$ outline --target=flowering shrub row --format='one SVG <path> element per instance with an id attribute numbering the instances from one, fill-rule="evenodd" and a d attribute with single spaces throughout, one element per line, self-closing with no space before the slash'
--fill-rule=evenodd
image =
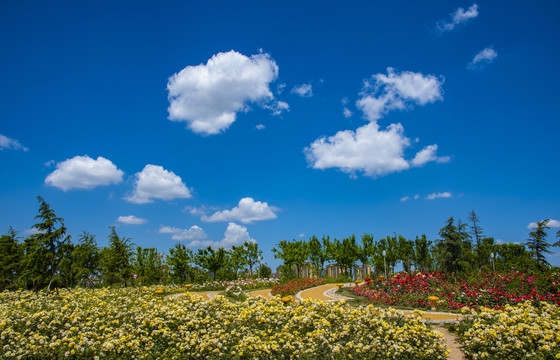
<path id="1" fill-rule="evenodd" d="M 366 279 L 366 285 L 351 288 L 355 294 L 360 295 L 377 304 L 397 305 L 418 308 L 430 308 L 429 296 L 434 295 L 440 298 L 437 308 L 457 309 L 467 306 L 481 305 L 499 309 L 508 304 L 515 304 L 525 301 L 542 301 L 560 304 L 560 276 L 556 274 L 550 274 L 535 276 L 517 272 L 476 274 L 471 278 L 462 276 L 456 278 L 437 272 L 422 272 L 413 274 L 401 273 L 389 279 L 378 278 L 372 279 Z"/>
<path id="2" fill-rule="evenodd" d="M 230 302 L 221 295 L 210 301 L 204 301 L 197 294 L 187 295 L 177 300 L 168 300 L 154 294 L 154 288 L 113 289 L 60 291 L 60 295 L 43 295 L 25 291 L 0 293 L 0 359 L 117 359 L 295 359 L 349 359 L 445 359 L 446 348 L 440 333 L 432 331 L 423 324 L 418 317 L 405 317 L 401 312 L 370 307 L 351 308 L 342 303 L 328 303 L 310 300 L 285 304 L 278 299 L 250 298 L 241 303 Z"/>
<path id="3" fill-rule="evenodd" d="M 464 346 L 465 353 L 475 359 L 519 359 L 523 358 L 540 359 L 560 359 L 560 307 L 544 303 L 539 307 L 532 306 L 528 301 L 514 306 L 506 305 L 503 310 L 498 310 L 481 307 L 474 309 L 465 308 L 462 312 L 472 315 L 460 323 L 456 329 L 460 336 Z"/>
<path id="4" fill-rule="evenodd" d="M 276 285 L 273 287 L 271 293 L 274 295 L 282 295 L 280 296 L 295 295 L 300 291 L 309 288 L 325 284 L 327 279 L 321 279 L 305 278 L 303 279 L 299 279 Z"/>
<path id="5" fill-rule="evenodd" d="M 196 284 L 191 287 L 191 291 L 217 291 L 224 290 L 231 286 L 237 286 L 244 290 L 249 290 L 261 288 L 269 288 L 279 283 L 279 279 L 270 278 L 268 279 L 247 279 L 231 281 L 217 281 L 209 282 L 201 284 Z"/>

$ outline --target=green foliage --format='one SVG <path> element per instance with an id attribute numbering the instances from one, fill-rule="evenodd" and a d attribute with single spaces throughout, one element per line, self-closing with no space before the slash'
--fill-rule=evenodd
<path id="1" fill-rule="evenodd" d="M 163 255 L 159 253 L 156 248 L 145 248 L 137 247 L 137 249 L 133 264 L 134 268 L 134 272 L 137 276 L 137 280 L 143 285 L 150 285 L 161 284 L 165 282 L 166 272 L 164 272 Z"/>
<path id="2" fill-rule="evenodd" d="M 117 285 L 127 286 L 127 284 L 132 284 L 133 267 L 131 259 L 134 253 L 133 248 L 133 244 L 130 239 L 123 237 L 119 237 L 114 226 L 110 227 L 111 232 L 109 236 L 109 247 L 103 248 L 100 254 L 101 256 L 101 270 L 103 281 L 106 285 Z"/>
<path id="3" fill-rule="evenodd" d="M 174 248 L 169 249 L 170 254 L 166 258 L 166 263 L 169 268 L 171 272 L 171 279 L 174 283 L 183 284 L 194 280 L 194 270 L 191 265 L 194 261 L 194 256 L 192 250 L 186 248 L 184 244 L 177 243 Z"/>
<path id="4" fill-rule="evenodd" d="M 545 254 L 553 253 L 548 249 L 552 246 L 546 241 L 547 235 L 546 230 L 551 228 L 547 225 L 550 219 L 546 219 L 536 223 L 536 227 L 533 231 L 529 233 L 529 237 L 526 244 L 531 252 L 533 257 L 536 262 L 536 266 L 540 271 L 544 271 L 546 267 L 550 266 L 546 259 Z"/>
<path id="5" fill-rule="evenodd" d="M 95 287 L 95 280 L 99 278 L 100 252 L 94 235 L 84 231 L 79 239 L 79 244 L 75 246 L 72 254 L 73 258 L 72 268 L 78 285 L 85 287 Z"/>
<path id="6" fill-rule="evenodd" d="M 23 248 L 20 244 L 18 238 L 18 233 L 11 227 L 10 227 L 7 234 L 0 237 L 0 290 L 11 289 L 15 288 L 18 283 L 18 277 L 20 270 L 23 253 Z"/>

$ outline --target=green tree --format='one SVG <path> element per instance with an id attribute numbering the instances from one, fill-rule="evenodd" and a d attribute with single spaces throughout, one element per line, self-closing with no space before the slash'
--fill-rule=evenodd
<path id="1" fill-rule="evenodd" d="M 240 271 L 244 270 L 248 263 L 248 257 L 249 259 L 248 252 L 249 252 L 248 248 L 251 247 L 252 249 L 252 243 L 248 247 L 242 246 L 244 245 L 238 246 L 232 246 L 232 248 L 229 252 L 230 264 L 231 270 L 233 273 L 235 279 L 237 279 Z M 252 265 L 249 274 L 251 274 L 252 270 Z"/>
<path id="2" fill-rule="evenodd" d="M 259 278 L 270 278 L 272 274 L 272 269 L 265 263 L 261 263 L 258 268 L 258 272 Z"/>
<path id="3" fill-rule="evenodd" d="M 353 276 L 352 270 L 356 261 L 358 260 L 358 244 L 357 246 L 355 235 L 351 235 L 351 236 L 340 241 L 336 239 L 333 243 L 333 248 L 332 257 L 336 264 L 338 266 L 342 268 L 345 275 L 349 277 Z"/>
<path id="4" fill-rule="evenodd" d="M 19 242 L 17 231 L 10 227 L 7 234 L 0 237 L 0 290 L 11 289 L 15 288 L 17 285 L 17 281 L 20 274 L 21 263 L 23 255 L 23 248 Z"/>
<path id="5" fill-rule="evenodd" d="M 262 258 L 262 250 L 259 250 L 257 242 L 251 242 L 245 241 L 243 245 L 245 250 L 243 253 L 245 257 L 245 263 L 249 266 L 249 270 L 250 276 L 253 276 L 253 266 L 257 264 L 260 258 Z"/>
<path id="6" fill-rule="evenodd" d="M 427 271 L 431 271 L 430 266 L 432 262 L 431 250 L 432 246 L 432 242 L 428 240 L 424 233 L 420 238 L 416 237 L 414 247 L 414 253 L 415 265 L 416 269 Z"/>
<path id="7" fill-rule="evenodd" d="M 99 249 L 94 235 L 84 231 L 79 238 L 79 244 L 74 247 L 73 254 L 73 260 L 72 267 L 75 274 L 78 285 L 85 287 L 91 287 L 95 286 L 95 280 L 99 278 L 100 260 L 100 249 Z"/>
<path id="8" fill-rule="evenodd" d="M 147 248 L 137 247 L 137 249 L 133 264 L 135 273 L 139 278 L 143 285 L 148 285 L 161 284 L 164 278 L 163 265 L 163 255 L 158 252 L 156 248 Z"/>
<path id="9" fill-rule="evenodd" d="M 464 224 L 459 223 L 459 227 L 455 226 L 453 217 L 452 217 L 446 221 L 446 225 L 439 232 L 441 239 L 438 239 L 437 248 L 439 264 L 441 271 L 451 273 L 462 272 L 468 269 L 469 263 L 465 258 L 465 246 L 464 242 L 467 235 L 464 229 Z"/>
<path id="10" fill-rule="evenodd" d="M 546 267 L 550 266 L 546 259 L 546 254 L 551 254 L 552 252 L 548 249 L 552 246 L 547 242 L 547 234 L 546 230 L 551 228 L 548 225 L 549 219 L 545 219 L 537 223 L 533 231 L 529 233 L 529 239 L 527 239 L 526 245 L 530 251 L 536 263 L 536 266 L 539 271 L 544 271 Z"/>
<path id="11" fill-rule="evenodd" d="M 295 262 L 295 255 L 293 250 L 294 248 L 291 244 L 291 242 L 285 240 L 281 240 L 272 251 L 274 254 L 275 259 L 279 259 L 283 261 L 283 263 L 281 266 L 282 275 L 287 276 L 288 280 L 293 278 L 293 269 Z"/>
<path id="12" fill-rule="evenodd" d="M 172 247 L 169 251 L 170 254 L 166 256 L 166 262 L 169 267 L 171 271 L 171 276 L 173 281 L 180 284 L 187 283 L 189 279 L 193 280 L 193 269 L 191 265 L 194 261 L 194 256 L 192 250 L 186 248 L 184 244 L 177 243 L 173 249 Z"/>
<path id="13" fill-rule="evenodd" d="M 199 249 L 197 254 L 195 258 L 195 263 L 199 266 L 205 269 L 213 275 L 213 280 L 215 281 L 217 277 L 219 270 L 227 266 L 228 259 L 226 251 L 222 248 L 215 250 L 209 246 L 205 249 Z"/>
<path id="14" fill-rule="evenodd" d="M 59 276 L 58 267 L 64 256 L 63 247 L 70 242 L 70 236 L 66 236 L 67 229 L 64 225 L 64 219 L 56 216 L 54 212 L 46 202 L 39 196 L 37 198 L 40 204 L 39 213 L 35 218 L 41 221 L 31 226 L 39 232 L 34 238 L 35 242 L 33 248 L 35 255 L 40 255 L 44 260 L 40 262 L 45 266 L 43 274 L 34 274 L 38 278 L 36 283 L 45 284 L 48 280 L 47 291 L 50 291 L 53 282 L 57 281 Z"/>
<path id="15" fill-rule="evenodd" d="M 320 278 L 324 278 L 324 263 L 330 260 L 329 251 L 330 246 L 331 248 L 331 242 L 329 236 L 323 236 L 321 241 L 317 239 L 318 238 L 314 235 L 308 240 L 309 252 L 309 259 L 314 265 Z"/>
<path id="16" fill-rule="evenodd" d="M 468 218 L 471 222 L 470 233 L 475 242 L 475 252 L 477 256 L 479 266 L 483 266 L 484 260 L 480 251 L 480 247 L 482 243 L 482 239 L 484 238 L 483 232 L 483 228 L 479 224 L 480 221 L 477 215 L 473 209 L 469 214 L 468 212 Z"/>
<path id="17" fill-rule="evenodd" d="M 124 237 L 119 237 L 114 226 L 109 227 L 111 231 L 109 237 L 109 247 L 104 248 L 101 252 L 102 274 L 104 283 L 110 285 L 121 284 L 125 287 L 128 283 L 132 283 L 132 269 L 133 271 L 132 259 L 134 252 L 133 247 L 134 245 L 129 238 Z"/>
<path id="18" fill-rule="evenodd" d="M 398 258 L 402 261 L 403 267 L 404 272 L 411 272 L 415 254 L 414 249 L 415 244 L 413 240 L 409 240 L 399 234 L 398 239 Z"/>
<path id="19" fill-rule="evenodd" d="M 375 248 L 375 244 L 373 235 L 369 234 L 364 234 L 361 238 L 361 243 L 357 249 L 357 258 L 361 262 L 363 267 L 365 268 L 368 266 L 372 265 L 372 259 L 374 255 Z M 369 275 L 368 271 L 365 275 Z"/>

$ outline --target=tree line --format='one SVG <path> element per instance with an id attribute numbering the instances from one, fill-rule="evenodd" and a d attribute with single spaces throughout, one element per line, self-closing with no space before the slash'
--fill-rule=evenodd
<path id="1" fill-rule="evenodd" d="M 271 273 L 270 269 L 265 263 L 261 264 L 262 254 L 257 243 L 247 242 L 239 246 L 234 246 L 229 250 L 208 247 L 195 252 L 179 243 L 169 250 L 169 254 L 165 255 L 153 247 L 143 248 L 134 244 L 131 239 L 119 235 L 114 226 L 109 227 L 108 246 L 99 247 L 95 236 L 85 231 L 78 237 L 77 243 L 73 243 L 64 224 L 64 219 L 56 216 L 55 212 L 41 197 L 37 197 L 39 204 L 39 211 L 36 217 L 37 223 L 31 227 L 37 232 L 21 240 L 17 232 L 11 226 L 6 234 L 0 237 L 0 290 L 21 288 L 38 291 L 45 288 L 49 290 L 61 287 L 127 286 L 195 282 L 203 282 L 209 280 L 235 280 L 242 276 L 254 276 L 255 272 L 262 277 L 269 277 Z"/>
<path id="2" fill-rule="evenodd" d="M 502 271 L 513 269 L 522 270 L 546 271 L 550 266 L 546 259 L 546 254 L 550 254 L 551 246 L 560 246 L 560 240 L 551 245 L 547 240 L 548 220 L 539 221 L 531 232 L 525 244 L 497 244 L 493 238 L 485 236 L 478 217 L 473 209 L 468 215 L 469 223 L 464 223 L 451 217 L 440 230 L 438 239 L 428 240 L 425 234 L 412 240 L 396 234 L 375 240 L 373 235 L 365 234 L 358 240 L 354 234 L 341 240 L 323 236 L 320 240 L 315 236 L 305 240 L 280 241 L 272 250 L 276 259 L 282 260 L 281 271 L 286 278 L 299 277 L 304 267 L 311 267 L 317 276 L 325 278 L 325 266 L 331 264 L 340 267 L 345 277 L 352 278 L 355 265 L 360 265 L 371 268 L 373 275 L 380 275 L 394 272 L 395 267 L 400 264 L 405 272 L 415 271 L 438 271 L 448 273 L 464 273 L 478 269 Z M 555 236 L 560 239 L 560 230 Z"/>

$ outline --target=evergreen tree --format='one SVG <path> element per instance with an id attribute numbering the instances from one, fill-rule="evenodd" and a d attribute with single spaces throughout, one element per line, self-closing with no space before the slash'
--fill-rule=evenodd
<path id="1" fill-rule="evenodd" d="M 446 221 L 446 225 L 439 232 L 441 239 L 438 240 L 437 247 L 440 269 L 444 272 L 453 273 L 465 271 L 468 267 L 469 263 L 465 259 L 465 243 L 467 234 L 464 230 L 464 224 L 459 223 L 459 227 L 455 226 L 453 217 L 452 217 Z"/>
<path id="2" fill-rule="evenodd" d="M 95 280 L 99 277 L 100 263 L 100 252 L 94 235 L 84 231 L 79 239 L 79 244 L 74 249 L 73 254 L 73 262 L 72 267 L 76 277 L 77 284 L 86 287 L 93 287 L 95 284 Z"/>
<path id="3" fill-rule="evenodd" d="M 470 233 L 475 242 L 475 252 L 477 256 L 478 260 L 478 266 L 482 266 L 484 262 L 482 255 L 480 251 L 480 247 L 482 243 L 482 239 L 484 238 L 483 231 L 482 227 L 479 224 L 480 221 L 473 208 L 473 210 L 468 214 L 468 218 L 471 222 Z"/>
<path id="4" fill-rule="evenodd" d="M 43 287 L 46 282 L 47 286 L 47 291 L 50 291 L 51 287 L 59 278 L 59 274 L 58 269 L 61 262 L 67 252 L 63 252 L 64 247 L 68 245 L 70 241 L 70 236 L 66 236 L 67 229 L 64 225 L 64 219 L 56 216 L 54 212 L 46 202 L 41 197 L 37 197 L 40 204 L 39 213 L 35 218 L 41 221 L 32 226 L 39 232 L 33 238 L 31 249 L 30 249 L 33 254 L 32 258 L 36 259 L 41 256 L 40 264 L 43 266 L 43 269 L 34 268 L 35 284 Z"/>
<path id="5" fill-rule="evenodd" d="M 18 238 L 18 233 L 11 227 L 10 227 L 7 234 L 0 237 L 0 290 L 11 289 L 16 287 L 17 285 L 18 276 L 20 276 L 20 270 L 23 252 L 23 248 L 20 244 Z"/>
<path id="6" fill-rule="evenodd" d="M 527 241 L 526 245 L 531 252 L 533 257 L 536 262 L 536 266 L 539 271 L 544 271 L 546 267 L 550 265 L 547 261 L 545 254 L 553 253 L 549 249 L 551 245 L 546 241 L 547 235 L 546 230 L 551 228 L 547 225 L 550 219 L 546 219 L 536 223 L 534 231 L 530 232 Z"/>
<path id="7" fill-rule="evenodd" d="M 132 263 L 132 258 L 134 254 L 133 248 L 133 244 L 130 239 L 123 237 L 119 237 L 114 226 L 109 227 L 111 231 L 109 237 L 109 247 L 104 248 L 101 252 L 102 274 L 104 283 L 111 285 L 119 284 L 126 286 L 128 282 L 132 283 L 132 272 L 133 268 Z"/>

